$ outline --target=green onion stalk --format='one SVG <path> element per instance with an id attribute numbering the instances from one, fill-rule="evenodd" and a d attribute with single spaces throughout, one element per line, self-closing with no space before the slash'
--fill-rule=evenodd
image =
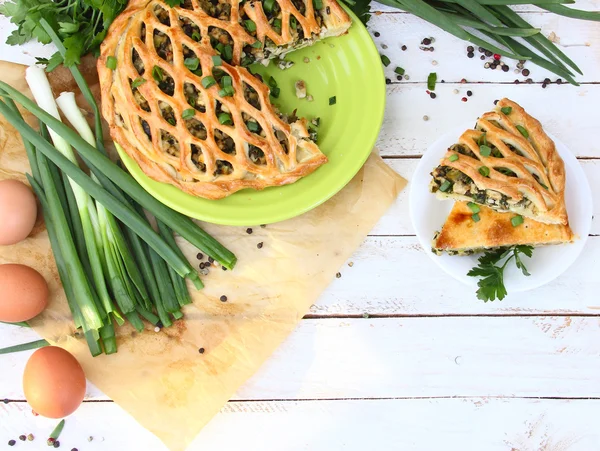
<path id="1" fill-rule="evenodd" d="M 459 38 L 511 59 L 528 60 L 563 78 L 573 85 L 578 85 L 574 78 L 575 73 L 582 74 L 581 69 L 552 42 L 541 34 L 541 30 L 532 26 L 508 6 L 530 4 L 550 12 L 567 17 L 581 20 L 600 21 L 600 12 L 581 11 L 563 5 L 575 2 L 571 0 L 377 0 L 383 4 L 409 12 Z M 344 0 L 352 8 L 354 0 Z"/>

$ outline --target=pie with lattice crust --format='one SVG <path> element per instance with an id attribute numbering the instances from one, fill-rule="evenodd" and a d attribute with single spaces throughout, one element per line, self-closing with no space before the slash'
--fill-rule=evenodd
<path id="1" fill-rule="evenodd" d="M 245 188 L 259 189 L 292 183 L 327 162 L 327 157 L 319 149 L 305 119 L 280 114 L 269 101 L 269 89 L 259 75 L 253 75 L 244 67 L 255 62 L 264 62 L 325 37 L 346 33 L 351 23 L 350 18 L 334 0 L 271 0 L 231 3 L 226 0 L 184 0 L 180 6 L 171 7 L 159 0 L 134 0 L 113 23 L 102 45 L 98 66 L 102 95 L 103 114 L 109 125 L 112 137 L 140 166 L 145 173 L 156 180 L 172 184 L 191 194 L 211 199 L 219 199 Z"/>
<path id="2" fill-rule="evenodd" d="M 440 197 L 473 202 L 501 212 L 511 212 L 548 224 L 569 224 L 564 200 L 565 180 L 564 164 L 551 139 L 545 134 L 540 123 L 517 104 L 507 99 L 497 102 L 496 109 L 483 115 L 477 122 L 474 130 L 467 130 L 446 153 L 440 164 L 432 173 L 433 178 L 429 189 Z"/>

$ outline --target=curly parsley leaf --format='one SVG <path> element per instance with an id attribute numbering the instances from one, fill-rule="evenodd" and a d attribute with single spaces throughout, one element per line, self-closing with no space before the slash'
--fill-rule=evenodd
<path id="1" fill-rule="evenodd" d="M 473 277 L 481 277 L 478 283 L 477 297 L 485 302 L 492 301 L 496 299 L 501 300 L 508 294 L 504 283 L 504 270 L 508 263 L 514 258 L 516 266 L 522 271 L 525 276 L 530 275 L 521 259 L 521 254 L 530 258 L 532 256 L 533 246 L 519 245 L 513 247 L 496 249 L 486 252 L 478 259 L 479 265 L 468 272 L 467 275 Z M 500 264 L 504 259 L 504 264 Z"/>
<path id="2" fill-rule="evenodd" d="M 6 42 L 10 45 L 20 45 L 34 39 L 44 44 L 49 44 L 52 40 L 40 24 L 42 18 L 46 20 L 58 35 L 66 48 L 64 64 L 68 66 L 79 63 L 81 57 L 89 53 L 97 55 L 99 51 L 99 47 L 107 32 L 109 26 L 116 17 L 126 6 L 128 0 L 9 0 L 0 5 L 0 14 L 10 18 L 11 23 L 17 25 L 17 29 L 9 35 Z M 41 60 L 48 63 L 47 70 L 52 70 L 63 62 L 61 55 L 57 52 L 48 60 Z"/>

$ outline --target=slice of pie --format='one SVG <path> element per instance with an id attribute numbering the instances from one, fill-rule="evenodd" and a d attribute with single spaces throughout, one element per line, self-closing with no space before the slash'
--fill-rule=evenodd
<path id="1" fill-rule="evenodd" d="M 467 203 L 459 201 L 455 203 L 440 232 L 436 233 L 432 243 L 432 252 L 439 254 L 445 252 L 451 255 L 467 255 L 493 248 L 520 245 L 528 245 L 535 246 L 568 243 L 574 241 L 574 236 L 569 226 L 560 224 L 546 224 L 535 221 L 529 218 L 523 218 L 512 213 L 500 213 L 484 206 L 474 209 L 478 210 L 475 219 L 473 209 Z"/>
<path id="2" fill-rule="evenodd" d="M 103 114 L 109 125 L 112 137 L 150 178 L 174 185 L 188 193 L 210 199 L 219 199 L 245 188 L 259 189 L 292 183 L 327 162 L 327 157 L 319 149 L 305 119 L 280 114 L 269 101 L 269 89 L 258 75 L 253 75 L 243 66 L 268 59 L 309 44 L 323 37 L 345 33 L 350 25 L 350 18 L 334 0 L 314 1 L 320 8 L 314 9 L 313 0 L 275 0 L 236 2 L 224 0 L 184 0 L 181 5 L 172 8 L 160 0 L 134 0 L 113 23 L 102 45 L 98 66 L 102 95 Z"/>
<path id="3" fill-rule="evenodd" d="M 544 132 L 540 123 L 517 104 L 507 99 L 497 102 L 496 111 L 488 112 L 478 119 L 475 129 L 466 131 L 446 153 L 440 164 L 432 173 L 433 178 L 429 189 L 440 197 L 473 202 L 501 212 L 512 212 L 544 223 L 568 225 L 568 219 L 564 200 L 565 180 L 564 164 L 552 141 Z"/>

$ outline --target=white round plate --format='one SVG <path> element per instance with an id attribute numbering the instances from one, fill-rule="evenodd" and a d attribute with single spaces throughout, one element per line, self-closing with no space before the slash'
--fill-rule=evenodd
<path id="1" fill-rule="evenodd" d="M 508 293 L 529 290 L 545 284 L 559 276 L 574 262 L 581 252 L 590 232 L 592 217 L 592 199 L 591 190 L 586 176 L 576 158 L 563 143 L 548 134 L 555 144 L 557 149 L 565 164 L 566 174 L 566 190 L 565 199 L 571 228 L 578 238 L 573 244 L 547 246 L 536 248 L 531 259 L 524 257 L 524 262 L 531 275 L 526 277 L 513 265 L 506 266 L 505 275 L 505 283 Z M 452 256 L 446 255 L 438 256 L 431 251 L 431 242 L 435 232 L 441 229 L 455 201 L 449 200 L 440 200 L 433 194 L 429 192 L 430 173 L 436 167 L 446 151 L 465 130 L 473 127 L 471 123 L 456 128 L 440 138 L 430 147 L 421 159 L 414 174 L 409 197 L 411 219 L 421 245 L 436 264 L 456 279 L 471 286 L 476 286 L 478 278 L 467 276 L 468 271 L 477 265 L 479 255 L 465 256 Z"/>

